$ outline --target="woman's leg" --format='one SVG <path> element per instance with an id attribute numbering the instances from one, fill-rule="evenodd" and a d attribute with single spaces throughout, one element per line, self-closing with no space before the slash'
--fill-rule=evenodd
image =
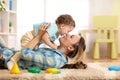
<path id="1" fill-rule="evenodd" d="M 14 63 L 14 62 L 18 62 L 21 57 L 21 51 L 17 51 L 14 56 L 13 56 L 9 59 L 11 60 L 7 62 L 7 66 L 10 71 L 12 67 L 13 67 Z"/>
<path id="2" fill-rule="evenodd" d="M 22 36 L 21 41 L 21 48 L 24 48 L 33 38 L 33 36 L 31 32 L 29 32 L 31 31 L 27 32 Z M 21 51 L 20 51 L 16 52 L 16 53 L 10 60 L 7 64 L 9 70 L 11 70 L 11 69 L 14 64 L 14 62 L 18 62 L 21 57 Z"/>
<path id="3" fill-rule="evenodd" d="M 8 48 L 4 48 L 0 46 L 0 64 L 1 68 L 7 68 L 6 64 L 15 53 L 16 51 L 12 49 Z"/>

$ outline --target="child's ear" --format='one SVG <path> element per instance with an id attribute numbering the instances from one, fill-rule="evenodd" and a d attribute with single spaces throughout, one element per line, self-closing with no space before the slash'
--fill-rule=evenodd
<path id="1" fill-rule="evenodd" d="M 73 46 L 69 46 L 68 49 L 69 51 L 73 51 L 74 49 L 74 47 Z"/>

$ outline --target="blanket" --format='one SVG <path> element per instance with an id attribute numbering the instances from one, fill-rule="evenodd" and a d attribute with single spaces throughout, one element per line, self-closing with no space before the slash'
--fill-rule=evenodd
<path id="1" fill-rule="evenodd" d="M 110 71 L 109 72 L 108 67 L 113 66 L 120 66 L 120 62 L 93 62 L 95 63 L 90 62 L 92 63 L 87 63 L 88 67 L 85 69 L 60 69 L 60 73 L 58 74 L 46 73 L 44 70 L 39 73 L 30 73 L 26 70 L 21 70 L 21 73 L 19 74 L 9 74 L 11 73 L 7 70 L 5 70 L 1 69 L 0 72 L 0 80 L 120 80 L 120 71 Z"/>

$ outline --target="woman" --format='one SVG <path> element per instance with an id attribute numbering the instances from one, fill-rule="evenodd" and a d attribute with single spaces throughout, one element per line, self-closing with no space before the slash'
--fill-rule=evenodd
<path id="1" fill-rule="evenodd" d="M 45 32 L 45 31 L 48 26 L 42 26 L 40 29 L 39 34 L 27 44 L 26 48 L 22 49 L 21 52 L 21 57 L 19 61 L 18 62 L 19 67 L 23 69 L 25 69 L 31 67 L 36 67 L 36 66 L 41 68 L 42 69 L 46 69 L 51 67 L 60 68 L 64 67 L 68 62 L 68 57 L 73 58 L 75 58 L 77 66 L 81 65 L 81 63 L 79 63 L 79 59 L 82 55 L 85 49 L 86 48 L 84 39 L 79 35 L 72 35 L 72 36 L 68 34 L 66 36 L 59 38 L 60 45 L 59 46 L 57 50 L 50 48 L 38 48 L 37 50 L 33 50 L 36 45 L 40 40 L 42 36 Z M 5 58 L 5 60 L 8 60 L 8 56 L 3 58 Z M 3 51 L 3 55 L 6 56 L 5 53 L 4 52 L 6 51 Z M 8 47 L 7 49 L 11 51 Z M 84 65 L 85 67 L 83 68 L 86 68 L 86 65 Z M 15 54 L 14 52 L 13 55 Z M 74 65 L 73 63 L 72 65 Z"/>

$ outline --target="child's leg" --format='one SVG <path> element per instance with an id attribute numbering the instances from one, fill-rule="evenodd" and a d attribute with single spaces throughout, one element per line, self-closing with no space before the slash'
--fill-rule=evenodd
<path id="1" fill-rule="evenodd" d="M 26 33 L 22 36 L 21 41 L 21 48 L 24 48 L 34 37 L 30 31 Z"/>

